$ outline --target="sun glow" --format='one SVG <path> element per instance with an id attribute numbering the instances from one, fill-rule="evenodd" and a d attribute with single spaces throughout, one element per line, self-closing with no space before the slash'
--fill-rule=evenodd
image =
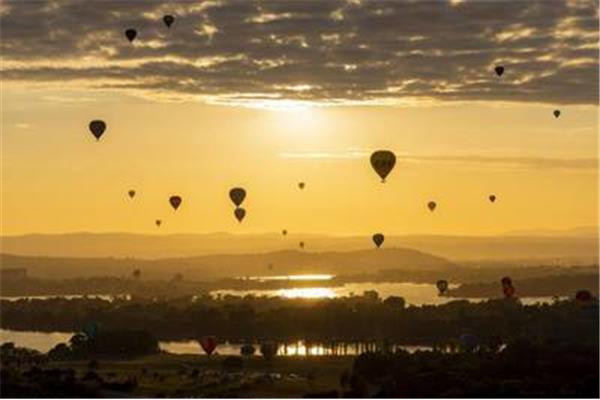
<path id="1" fill-rule="evenodd" d="M 315 288 L 303 288 L 283 289 L 278 291 L 276 295 L 287 298 L 304 298 L 308 299 L 325 298 L 332 298 L 337 297 L 333 289 L 321 287 Z"/>

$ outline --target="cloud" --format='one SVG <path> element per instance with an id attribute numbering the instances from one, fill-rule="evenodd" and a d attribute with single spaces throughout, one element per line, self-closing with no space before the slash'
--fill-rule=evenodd
<path id="1" fill-rule="evenodd" d="M 4 0 L 0 16 L 2 28 L 3 80 L 94 89 L 122 90 L 157 98 L 191 98 L 216 103 L 246 104 L 253 101 L 293 100 L 325 104 L 401 104 L 407 99 L 425 101 L 506 101 L 563 104 L 598 104 L 598 0 L 518 1 L 360 1 L 332 0 L 317 2 L 310 0 L 229 0 L 192 2 L 46 1 Z M 138 29 L 138 38 L 131 45 L 122 33 L 130 26 Z M 160 21 L 165 13 L 175 14 L 177 22 L 168 30 Z M 503 64 L 507 69 L 501 79 L 492 70 L 496 64 Z"/>
<path id="2" fill-rule="evenodd" d="M 575 170 L 597 170 L 599 166 L 599 160 L 595 158 L 575 158 L 571 159 L 563 158 L 528 157 L 513 157 L 478 155 L 474 154 L 468 155 L 416 155 L 397 153 L 397 162 L 413 164 L 443 164 L 464 167 L 474 166 L 479 168 L 484 167 L 507 169 L 552 169 Z M 353 149 L 342 151 L 318 151 L 284 152 L 279 154 L 281 158 L 292 160 L 349 160 L 368 159 L 371 153 L 367 151 Z"/>
<path id="3" fill-rule="evenodd" d="M 346 151 L 317 151 L 295 152 L 286 152 L 280 153 L 280 157 L 286 159 L 310 160 L 313 159 L 331 160 L 342 159 L 358 159 L 368 157 L 369 153 L 364 151 L 352 150 Z"/>

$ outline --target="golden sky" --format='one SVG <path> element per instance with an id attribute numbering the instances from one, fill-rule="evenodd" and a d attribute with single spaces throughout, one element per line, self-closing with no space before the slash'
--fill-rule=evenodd
<path id="1" fill-rule="evenodd" d="M 496 29 L 491 38 L 502 54 L 488 54 L 490 43 L 473 41 L 470 30 L 445 36 L 444 21 L 435 25 L 440 32 L 419 32 L 416 24 L 410 28 L 407 53 L 418 58 L 392 66 L 398 51 L 381 58 L 380 48 L 393 48 L 388 31 L 402 12 L 389 6 L 375 10 L 372 2 L 328 2 L 326 9 L 309 10 L 276 2 L 263 3 L 278 9 L 268 11 L 238 2 L 211 2 L 197 10 L 188 3 L 174 7 L 178 18 L 168 34 L 157 32 L 165 5 L 153 2 L 152 9 L 136 11 L 136 18 L 114 19 L 125 12 L 124 3 L 116 2 L 105 31 L 93 31 L 83 23 L 102 25 L 102 11 L 55 5 L 42 12 L 8 1 L 1 12 L 4 29 L 2 99 L 2 235 L 38 232 L 117 231 L 156 233 L 229 231 L 239 233 L 290 231 L 346 235 L 384 233 L 490 234 L 523 229 L 561 229 L 598 224 L 597 16 L 580 4 L 595 6 L 593 2 L 580 2 L 544 15 L 545 19 L 499 15 L 495 6 L 452 4 L 445 13 L 464 12 L 472 30 Z M 380 148 L 395 151 L 398 163 L 383 185 L 369 165 L 369 155 Z M 236 185 L 247 189 L 245 221 L 238 225 L 227 192 Z M 250 28 L 258 24 L 272 43 L 243 52 L 234 39 L 247 36 L 253 44 Z M 106 120 L 107 131 L 98 143 L 87 129 L 92 119 Z M 122 28 L 132 24 L 140 28 L 139 43 L 131 45 L 122 36 Z M 353 13 L 382 18 L 369 43 L 369 20 L 348 17 Z M 173 37 L 193 32 L 204 40 L 194 55 L 190 37 L 180 43 Z M 508 69 L 501 82 L 492 71 L 497 60 L 503 60 Z M 184 203 L 175 213 L 167 202 L 171 194 L 181 195 Z M 329 18 L 322 26 L 305 26 L 307 14 L 316 22 L 320 12 Z M 293 61 L 282 71 L 267 50 Z M 432 199 L 439 204 L 433 215 L 425 206 Z M 344 38 L 351 34 L 356 47 L 344 46 Z M 421 12 L 438 13 L 434 2 Z M 324 55 L 339 71 L 327 70 Z M 133 201 L 126 196 L 129 188 L 138 191 Z M 486 200 L 492 192 L 499 198 L 493 205 Z M 313 52 L 316 33 L 323 44 Z M 160 230 L 153 225 L 156 218 L 164 220 Z M 458 16 L 447 20 L 448 33 Z M 234 14 L 245 24 L 230 23 Z M 551 114 L 557 107 L 562 113 L 558 119 Z M 144 37 L 144 26 L 156 37 Z M 307 182 L 304 191 L 297 188 L 299 181 Z M 274 66 L 271 76 L 262 64 Z M 343 80 L 339 74 L 356 74 Z M 76 29 L 76 40 L 68 32 Z"/>

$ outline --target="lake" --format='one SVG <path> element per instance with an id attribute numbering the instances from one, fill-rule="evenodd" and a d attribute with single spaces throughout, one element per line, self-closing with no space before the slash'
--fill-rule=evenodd
<path id="1" fill-rule="evenodd" d="M 37 350 L 41 352 L 47 352 L 57 344 L 67 342 L 73 333 L 59 332 L 45 333 L 47 332 L 19 331 L 0 329 L 0 343 L 8 342 L 12 342 L 19 347 L 25 347 Z M 278 349 L 278 355 L 283 356 L 304 356 L 308 355 L 315 356 L 331 355 L 335 353 L 331 348 L 320 345 L 312 345 L 307 347 L 301 340 L 295 343 L 286 345 L 280 345 Z M 204 354 L 197 341 L 191 340 L 185 341 L 163 341 L 159 342 L 160 349 L 174 354 Z M 216 352 L 221 355 L 240 355 L 241 344 L 224 343 L 218 345 Z M 354 355 L 360 354 L 362 351 L 352 344 L 348 345 L 343 350 L 341 344 L 337 346 L 337 354 Z M 430 350 L 432 347 L 424 346 L 397 346 L 394 348 L 401 348 L 410 352 L 419 351 Z M 257 351 L 257 356 L 259 346 L 255 344 Z"/>
<path id="2" fill-rule="evenodd" d="M 278 280 L 283 279 L 316 281 L 314 287 L 307 287 L 287 289 L 263 290 L 220 290 L 212 291 L 210 295 L 217 296 L 233 295 L 240 296 L 250 295 L 261 296 L 279 296 L 289 298 L 333 298 L 346 296 L 361 295 L 366 291 L 373 290 L 377 291 L 382 299 L 391 296 L 402 296 L 409 305 L 436 305 L 462 299 L 443 296 L 439 296 L 435 285 L 411 283 L 350 283 L 335 287 L 317 286 L 319 280 L 325 281 L 333 278 L 328 275 L 313 275 L 308 278 L 304 276 L 282 277 L 252 277 L 248 279 L 267 280 Z M 0 329 L 0 342 L 13 342 L 18 346 L 33 348 L 42 352 L 46 352 L 57 344 L 68 341 L 72 334 L 63 332 L 44 333 L 46 332 L 18 331 Z M 302 341 L 290 346 L 279 346 L 278 355 L 327 355 L 332 353 L 331 349 L 318 345 L 306 347 Z M 201 349 L 196 341 L 164 341 L 160 343 L 161 349 L 176 354 L 202 354 Z M 218 354 L 229 355 L 239 355 L 241 344 L 236 344 L 225 343 L 218 346 Z M 553 302 L 551 297 L 526 297 L 520 299 L 524 304 L 545 303 Z M 81 295 L 69 296 L 33 296 L 3 297 L 3 299 L 17 300 L 23 298 L 43 299 L 56 297 L 71 298 L 81 298 L 86 297 Z M 348 346 L 345 350 L 348 355 L 357 354 L 361 352 L 352 346 Z M 427 347 L 411 346 L 402 346 L 406 350 L 411 351 L 427 349 Z M 103 295 L 86 296 L 104 299 L 111 301 L 115 297 Z M 487 300 L 486 299 L 463 299 L 475 302 Z"/>
<path id="3" fill-rule="evenodd" d="M 404 298 L 407 304 L 416 306 L 425 305 L 437 305 L 459 300 L 467 300 L 473 302 L 479 302 L 487 300 L 487 298 L 464 298 L 440 296 L 437 287 L 433 284 L 398 282 L 391 283 L 379 282 L 362 282 L 360 283 L 347 283 L 340 286 L 320 286 L 316 284 L 312 287 L 293 288 L 264 290 L 216 290 L 209 293 L 214 296 L 223 296 L 227 295 L 242 296 L 250 295 L 271 297 L 278 296 L 288 298 L 332 298 L 361 295 L 366 291 L 376 291 L 383 300 L 390 296 L 399 296 Z M 554 300 L 550 295 L 545 297 L 525 297 L 519 298 L 523 304 L 550 303 Z M 498 298 L 503 297 L 499 286 L 498 293 Z M 456 284 L 450 284 L 449 288 L 457 288 Z M 328 280 L 326 277 L 319 280 Z"/>
<path id="4" fill-rule="evenodd" d="M 292 275 L 288 276 L 278 276 L 248 277 L 243 279 L 262 281 L 290 280 L 295 281 L 312 281 L 315 286 L 294 288 L 262 290 L 214 290 L 209 293 L 214 296 L 223 296 L 227 295 L 242 296 L 250 295 L 271 297 L 278 296 L 288 298 L 305 298 L 309 299 L 324 298 L 332 298 L 357 295 L 361 295 L 366 291 L 377 291 L 380 297 L 384 299 L 390 296 L 399 296 L 404 298 L 407 304 L 416 306 L 425 305 L 436 305 L 443 304 L 456 300 L 466 300 L 474 302 L 486 301 L 486 298 L 463 298 L 439 296 L 437 287 L 432 284 L 402 282 L 398 283 L 372 282 L 348 283 L 338 286 L 319 285 L 319 281 L 328 281 L 334 277 L 331 275 Z M 130 299 L 130 295 L 124 294 L 117 297 L 110 295 L 98 294 L 94 295 L 75 295 L 25 296 L 0 296 L 4 300 L 63 298 L 67 299 L 84 298 L 96 298 L 111 301 L 117 298 Z M 550 303 L 554 300 L 548 295 L 547 297 L 525 297 L 519 298 L 523 304 Z M 503 297 L 499 287 L 498 298 Z M 450 289 L 459 286 L 450 284 Z"/>

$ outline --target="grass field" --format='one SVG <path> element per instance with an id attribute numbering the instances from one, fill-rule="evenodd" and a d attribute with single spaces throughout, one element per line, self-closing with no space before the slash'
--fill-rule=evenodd
<path id="1" fill-rule="evenodd" d="M 139 385 L 132 391 L 124 395 L 134 397 L 299 397 L 311 393 L 340 389 L 340 377 L 344 370 L 351 370 L 353 357 L 347 356 L 279 357 L 270 361 L 258 356 L 244 358 L 241 368 L 228 368 L 223 365 L 225 356 L 208 356 L 160 354 L 132 360 L 100 360 L 95 371 L 103 380 L 120 381 L 135 377 Z M 90 372 L 87 362 L 54 362 L 47 367 L 74 368 L 79 378 Z M 104 395 L 123 397 L 123 392 L 108 393 Z"/>

